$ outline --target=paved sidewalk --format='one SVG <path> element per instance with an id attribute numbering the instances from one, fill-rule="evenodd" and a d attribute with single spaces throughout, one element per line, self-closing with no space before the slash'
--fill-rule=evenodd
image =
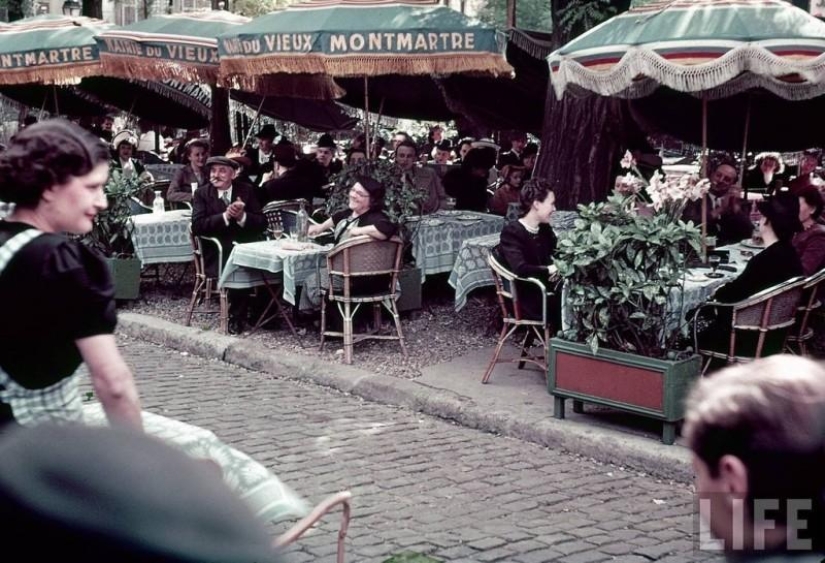
<path id="1" fill-rule="evenodd" d="M 174 351 L 140 341 L 121 338 L 121 348 L 134 371 L 145 409 L 208 428 L 228 443 L 258 459 L 313 504 L 342 489 L 353 492 L 353 519 L 347 541 L 347 562 L 380 563 L 403 550 L 424 553 L 439 560 L 455 562 L 570 563 L 680 563 L 709 560 L 713 554 L 693 550 L 693 497 L 690 485 L 662 480 L 621 467 L 470 429 L 406 409 L 371 402 L 320 387 Z M 338 516 L 331 517 L 289 551 L 286 561 L 324 563 L 334 561 Z M 230 344 L 225 354 L 231 358 L 244 352 L 228 339 L 199 344 L 201 352 Z M 123 332 L 138 332 L 133 319 L 123 319 Z M 340 377 L 355 381 L 359 375 L 349 370 L 341 370 Z M 181 333 L 169 330 L 167 337 L 179 338 Z"/>
<path id="2" fill-rule="evenodd" d="M 576 414 L 568 407 L 566 420 L 553 419 L 553 400 L 546 390 L 543 373 L 533 369 L 517 370 L 515 364 L 502 364 L 497 367 L 488 385 L 481 385 L 480 378 L 493 351 L 483 350 L 426 368 L 419 379 L 409 380 L 367 372 L 354 365 L 333 364 L 283 351 L 274 351 L 248 340 L 182 326 L 153 317 L 132 313 L 120 313 L 119 328 L 121 333 L 206 358 L 218 359 L 234 365 L 287 378 L 319 384 L 376 402 L 405 407 L 456 422 L 468 427 L 524 440 L 585 456 L 603 462 L 629 467 L 665 478 L 688 482 L 693 478 L 688 451 L 682 445 L 665 446 L 660 441 L 661 426 L 657 423 L 591 406 L 582 414 Z"/>

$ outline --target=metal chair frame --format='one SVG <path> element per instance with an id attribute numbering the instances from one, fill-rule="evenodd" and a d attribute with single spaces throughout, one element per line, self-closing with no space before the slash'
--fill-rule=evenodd
<path id="1" fill-rule="evenodd" d="M 325 499 L 319 504 L 306 516 L 274 540 L 273 545 L 276 549 L 280 550 L 284 547 L 293 543 L 300 538 L 335 507 L 340 505 L 342 509 L 342 516 L 338 534 L 336 563 L 344 563 L 345 555 L 345 541 L 351 517 L 351 502 L 352 494 L 348 491 L 342 491 Z"/>
<path id="2" fill-rule="evenodd" d="M 322 289 L 321 309 L 321 339 L 320 348 L 323 349 L 326 336 L 342 337 L 344 341 L 344 363 L 352 364 L 354 343 L 367 339 L 398 340 L 404 356 L 408 356 L 396 303 L 398 297 L 397 286 L 403 250 L 403 242 L 398 236 L 385 240 L 378 240 L 368 236 L 358 236 L 341 243 L 326 256 L 327 263 L 328 287 Z M 382 305 L 389 311 L 393 318 L 397 335 L 353 334 L 353 318 L 363 303 L 372 303 L 374 315 L 376 332 L 380 327 L 380 311 Z M 390 275 L 390 282 L 386 292 L 365 296 L 352 296 L 352 282 L 354 278 L 379 275 Z M 336 303 L 344 322 L 343 332 L 331 331 L 326 330 L 326 306 L 327 297 Z M 373 260 L 380 266 L 375 269 L 361 269 L 358 262 Z M 336 277 L 343 281 L 343 287 L 336 288 Z M 367 253 L 380 253 L 377 258 Z"/>
<path id="3" fill-rule="evenodd" d="M 822 303 L 822 292 L 825 287 L 825 269 L 823 269 L 805 279 L 803 287 L 804 294 L 802 304 L 798 309 L 796 318 L 797 324 L 792 334 L 789 334 L 786 340 L 786 351 L 790 353 L 795 353 L 793 345 L 797 345 L 800 355 L 807 355 L 807 341 L 813 338 L 814 334 L 813 328 L 808 326 L 810 319 L 812 313 L 821 307 Z"/>
<path id="4" fill-rule="evenodd" d="M 196 311 L 200 314 L 213 314 L 218 313 L 220 317 L 220 331 L 226 333 L 228 329 L 228 310 L 227 295 L 225 290 L 218 288 L 218 282 L 222 274 L 223 256 L 222 245 L 218 239 L 211 237 L 197 236 L 191 233 L 191 225 L 189 230 L 193 251 L 193 261 L 195 269 L 195 282 L 185 325 L 190 327 L 192 318 L 199 300 L 203 303 L 208 303 L 214 295 L 219 297 L 219 311 Z M 218 252 L 218 273 L 217 278 L 209 277 L 206 272 L 203 254 L 203 243 L 214 244 Z"/>
<path id="5" fill-rule="evenodd" d="M 497 298 L 501 309 L 503 325 L 494 354 L 481 380 L 483 384 L 488 383 L 496 364 L 504 362 L 518 362 L 518 369 L 523 369 L 525 363 L 530 363 L 546 371 L 548 354 L 547 349 L 550 337 L 550 327 L 548 322 L 547 299 L 542 300 L 542 319 L 536 320 L 523 318 L 518 293 L 518 289 L 515 282 L 520 281 L 533 284 L 545 295 L 549 296 L 554 294 L 548 291 L 544 283 L 536 278 L 522 278 L 517 276 L 502 265 L 496 257 L 493 249 L 488 256 L 488 264 L 491 268 L 496 289 Z M 520 345 L 520 357 L 510 360 L 499 360 L 503 345 L 522 327 L 526 327 L 526 334 Z M 539 341 L 544 353 L 540 356 L 531 354 L 530 350 L 535 340 Z M 509 301 L 512 311 L 507 307 Z"/>
<path id="6" fill-rule="evenodd" d="M 267 236 L 269 237 L 274 229 L 276 224 L 280 223 L 283 228 L 284 233 L 288 234 L 293 231 L 297 223 L 296 216 L 302 204 L 306 206 L 306 200 L 302 199 L 296 199 L 292 200 L 273 201 L 264 206 L 263 211 L 267 221 Z"/>
<path id="7" fill-rule="evenodd" d="M 724 360 L 727 364 L 745 363 L 761 357 L 767 333 L 771 331 L 788 328 L 794 325 L 798 304 L 802 297 L 805 278 L 796 277 L 759 292 L 752 296 L 736 303 L 724 303 L 709 301 L 698 308 L 694 316 L 694 341 L 697 352 L 706 359 L 700 374 L 705 374 L 714 358 Z M 728 350 L 724 352 L 701 349 L 698 342 L 698 327 L 695 321 L 704 307 L 729 307 L 733 310 Z M 738 332 L 758 332 L 757 346 L 752 357 L 736 355 L 736 342 Z"/>

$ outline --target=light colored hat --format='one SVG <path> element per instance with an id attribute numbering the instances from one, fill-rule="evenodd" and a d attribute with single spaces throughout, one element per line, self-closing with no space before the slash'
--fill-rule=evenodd
<path id="1" fill-rule="evenodd" d="M 471 148 L 492 148 L 497 151 L 501 148 L 491 139 L 487 138 L 483 138 L 478 140 L 471 143 Z"/>
<path id="2" fill-rule="evenodd" d="M 121 143 L 127 142 L 137 148 L 138 143 L 138 139 L 136 135 L 133 131 L 129 130 L 122 130 L 113 137 L 112 144 L 112 148 L 117 149 Z"/>

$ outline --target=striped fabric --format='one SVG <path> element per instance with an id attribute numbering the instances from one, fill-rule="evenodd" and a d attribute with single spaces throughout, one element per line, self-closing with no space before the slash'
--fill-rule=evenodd
<path id="1" fill-rule="evenodd" d="M 56 423 L 77 422 L 82 421 L 82 404 L 78 388 L 78 376 L 74 375 L 46 388 L 40 389 L 27 389 L 16 382 L 0 367 L 0 402 L 10 406 L 17 423 L 27 426 L 48 422 Z M 38 229 L 27 229 L 8 240 L 0 249 L 0 276 L 13 257 L 27 244 L 42 234 Z"/>
<path id="2" fill-rule="evenodd" d="M 762 87 L 788 99 L 805 99 L 825 93 L 825 23 L 783 0 L 655 0 L 635 3 L 631 9 L 594 28 L 548 56 L 552 83 L 559 98 L 569 85 L 604 95 L 633 97 L 650 88 L 644 83 L 651 82 L 685 92 L 707 91 L 744 75 L 755 77 L 747 79 L 749 85 Z"/>

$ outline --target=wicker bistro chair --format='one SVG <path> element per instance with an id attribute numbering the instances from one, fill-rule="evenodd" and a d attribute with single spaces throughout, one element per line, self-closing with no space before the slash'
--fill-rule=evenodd
<path id="1" fill-rule="evenodd" d="M 193 235 L 190 227 L 190 236 L 193 252 L 193 261 L 195 269 L 195 282 L 187 315 L 186 326 L 190 326 L 195 309 L 199 301 L 203 304 L 208 304 L 215 295 L 219 297 L 219 311 L 206 310 L 197 312 L 203 314 L 213 314 L 218 313 L 220 317 L 220 331 L 226 334 L 228 327 L 228 305 L 226 291 L 218 288 L 218 282 L 222 274 L 223 254 L 222 244 L 217 238 L 197 236 Z M 213 244 L 217 247 L 218 255 L 218 272 L 216 278 L 208 276 L 204 263 L 203 244 Z"/>
<path id="2" fill-rule="evenodd" d="M 796 315 L 796 324 L 786 340 L 786 351 L 793 353 L 798 349 L 800 355 L 807 355 L 807 341 L 813 338 L 814 334 L 813 328 L 809 326 L 811 314 L 822 306 L 822 296 L 825 291 L 825 268 L 807 278 L 804 283 L 803 288 L 804 294 Z"/>
<path id="3" fill-rule="evenodd" d="M 488 383 L 496 364 L 506 360 L 500 360 L 501 351 L 505 343 L 522 327 L 526 327 L 526 334 L 520 345 L 521 352 L 519 357 L 509 361 L 518 363 L 518 369 L 523 369 L 525 363 L 530 363 L 537 366 L 546 372 L 547 348 L 550 336 L 550 327 L 548 315 L 547 299 L 542 300 L 542 318 L 539 320 L 523 319 L 516 281 L 520 281 L 533 284 L 544 294 L 549 296 L 554 293 L 548 291 L 544 283 L 536 278 L 520 278 L 503 266 L 493 250 L 488 257 L 488 263 L 492 271 L 498 300 L 502 314 L 503 325 L 494 354 L 481 380 L 483 384 Z M 537 339 L 544 353 L 540 356 L 532 354 L 530 349 Z"/>
<path id="4" fill-rule="evenodd" d="M 704 376 L 714 359 L 722 360 L 729 364 L 746 362 L 762 357 L 768 333 L 778 334 L 794 325 L 798 306 L 803 295 L 806 279 L 797 277 L 764 290 L 744 300 L 733 304 L 710 301 L 702 305 L 696 312 L 697 317 L 705 307 L 730 307 L 732 317 L 727 350 L 702 349 L 699 344 L 697 322 L 693 321 L 695 349 L 706 359 L 701 372 Z M 743 351 L 741 339 L 746 335 L 755 333 L 757 338 L 754 349 Z M 784 348 L 784 340 L 779 349 Z"/>
<path id="5" fill-rule="evenodd" d="M 321 348 L 323 349 L 326 336 L 344 337 L 344 361 L 348 364 L 352 363 L 354 343 L 365 339 L 398 340 L 405 358 L 407 353 L 396 303 L 398 297 L 397 282 L 401 263 L 403 244 L 401 239 L 397 237 L 382 241 L 366 236 L 358 236 L 350 239 L 338 245 L 327 255 L 328 284 L 326 288 L 322 288 L 321 309 Z M 372 303 L 376 322 L 375 333 L 357 335 L 353 333 L 353 317 L 363 303 Z M 379 291 L 365 295 L 354 295 L 353 286 L 360 279 L 368 277 L 387 276 L 387 286 Z M 327 298 L 336 303 L 343 320 L 343 332 L 328 331 L 326 325 L 326 314 Z M 392 314 L 397 335 L 379 335 L 381 304 Z"/>

